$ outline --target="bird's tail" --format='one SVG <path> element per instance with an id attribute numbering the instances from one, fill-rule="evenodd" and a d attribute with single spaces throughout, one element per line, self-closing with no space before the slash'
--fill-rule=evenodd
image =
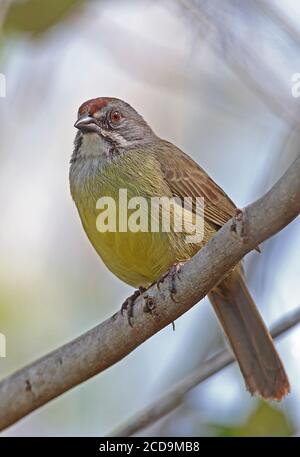
<path id="1" fill-rule="evenodd" d="M 243 274 L 240 267 L 238 267 L 214 289 L 210 292 L 208 296 L 220 321 L 238 362 L 247 387 L 251 394 L 257 394 L 266 399 L 270 399 L 281 400 L 285 395 L 289 393 L 290 387 L 289 382 L 282 363 L 274 345 L 272 338 L 265 325 L 253 300 L 244 281 Z"/>

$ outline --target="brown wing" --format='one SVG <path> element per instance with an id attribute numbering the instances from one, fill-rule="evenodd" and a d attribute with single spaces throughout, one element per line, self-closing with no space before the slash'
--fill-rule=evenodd
<path id="1" fill-rule="evenodd" d="M 201 167 L 188 156 L 169 142 L 163 140 L 163 152 L 159 147 L 156 151 L 157 157 L 165 177 L 172 191 L 173 195 L 181 198 L 188 197 L 196 198 L 197 197 L 204 197 L 205 219 L 215 224 L 220 227 L 226 223 L 235 213 L 236 206 L 220 187 L 213 181 Z"/>

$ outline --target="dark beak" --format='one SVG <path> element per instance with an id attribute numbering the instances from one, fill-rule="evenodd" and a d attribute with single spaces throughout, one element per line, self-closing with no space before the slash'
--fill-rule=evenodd
<path id="1" fill-rule="evenodd" d="M 78 129 L 84 133 L 97 133 L 99 132 L 99 128 L 96 121 L 93 117 L 88 114 L 84 114 L 78 119 L 74 125 L 74 127 Z"/>

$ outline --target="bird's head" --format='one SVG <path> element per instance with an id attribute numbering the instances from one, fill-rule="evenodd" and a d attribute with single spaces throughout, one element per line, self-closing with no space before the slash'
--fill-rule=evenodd
<path id="1" fill-rule="evenodd" d="M 76 142 L 82 144 L 85 137 L 87 139 L 86 143 L 92 145 L 93 143 L 93 149 L 98 150 L 100 154 L 102 150 L 123 150 L 129 149 L 149 143 L 156 137 L 152 130 L 140 115 L 128 104 L 120 99 L 99 97 L 87 101 L 81 105 L 78 111 L 78 118 L 74 125 L 79 131 Z"/>

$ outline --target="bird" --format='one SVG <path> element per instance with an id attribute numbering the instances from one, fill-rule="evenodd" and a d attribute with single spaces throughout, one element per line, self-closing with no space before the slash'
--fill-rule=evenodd
<path id="1" fill-rule="evenodd" d="M 219 229 L 236 214 L 237 207 L 222 189 L 194 160 L 175 145 L 157 136 L 141 115 L 129 103 L 113 97 L 98 97 L 86 101 L 79 107 L 77 119 L 74 125 L 77 130 L 70 162 L 70 190 L 86 234 L 94 248 L 110 271 L 121 280 L 137 289 L 133 297 L 144 291 L 152 284 L 159 281 L 173 268 L 187 261 L 200 250 Z M 242 263 L 240 262 L 207 294 L 238 363 L 248 391 L 267 400 L 281 400 L 290 392 L 290 384 L 282 362 L 267 328 L 247 287 Z M 203 234 L 200 242 L 186 243 L 187 232 L 174 230 L 174 222 L 182 205 L 177 203 L 172 210 L 174 218 L 169 230 L 124 230 L 118 219 L 121 210 L 117 205 L 114 209 L 117 222 L 112 230 L 99 230 L 97 219 L 100 215 L 98 200 L 103 197 L 120 203 L 120 190 L 126 189 L 127 198 L 141 198 L 148 203 L 151 199 L 160 197 L 175 198 L 182 202 L 187 198 L 204 199 Z M 187 211 L 195 217 L 196 211 L 194 203 Z M 153 221 L 153 216 L 147 213 L 149 218 Z M 128 217 L 133 214 L 132 209 Z"/>

